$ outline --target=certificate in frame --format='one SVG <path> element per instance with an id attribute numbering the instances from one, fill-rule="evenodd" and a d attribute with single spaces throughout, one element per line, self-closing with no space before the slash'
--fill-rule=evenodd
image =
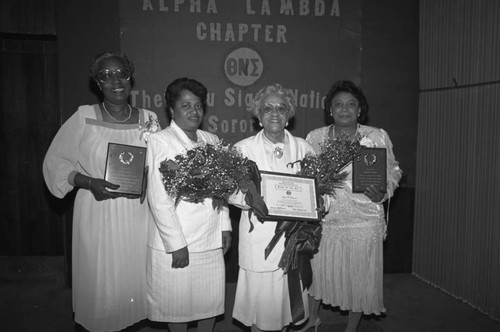
<path id="1" fill-rule="evenodd" d="M 275 221 L 285 220 L 292 221 L 321 221 L 321 215 L 318 211 L 319 201 L 316 178 L 300 176 L 292 174 L 264 171 L 260 171 L 261 176 L 260 193 L 265 202 L 269 212 L 267 216 L 263 218 L 264 220 Z"/>
<path id="2" fill-rule="evenodd" d="M 381 192 L 387 192 L 387 161 L 386 156 L 387 152 L 385 148 L 375 148 L 361 147 L 359 154 L 353 161 L 352 174 L 352 184 L 354 193 L 362 193 L 366 190 L 368 186 L 373 185 Z"/>
<path id="3" fill-rule="evenodd" d="M 121 186 L 115 190 L 107 189 L 111 191 L 125 194 L 141 196 L 144 189 L 144 174 L 146 155 L 146 148 L 144 147 L 113 143 L 109 142 L 108 145 L 107 156 L 105 168 L 105 174 L 104 179 L 109 182 Z"/>

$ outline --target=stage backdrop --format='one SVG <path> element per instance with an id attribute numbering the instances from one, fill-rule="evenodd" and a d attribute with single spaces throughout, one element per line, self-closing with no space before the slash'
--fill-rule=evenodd
<path id="1" fill-rule="evenodd" d="M 350 79 L 360 84 L 361 32 L 361 0 L 156 0 L 120 0 L 121 49 L 135 62 L 136 70 L 131 102 L 136 106 L 151 109 L 158 114 L 163 127 L 167 124 L 164 99 L 165 88 L 173 80 L 180 77 L 192 77 L 203 83 L 209 91 L 209 108 L 201 128 L 214 133 L 230 144 L 256 133 L 257 128 L 247 107 L 254 94 L 265 85 L 277 82 L 290 89 L 297 100 L 297 113 L 289 128 L 294 135 L 304 137 L 312 129 L 325 125 L 323 106 L 324 97 L 333 82 L 339 79 Z"/>

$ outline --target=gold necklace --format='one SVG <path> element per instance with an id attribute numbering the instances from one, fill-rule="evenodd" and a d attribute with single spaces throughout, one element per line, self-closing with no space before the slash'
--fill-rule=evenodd
<path id="1" fill-rule="evenodd" d="M 127 118 L 123 120 L 119 120 L 113 117 L 108 111 L 106 107 L 104 101 L 102 104 L 104 109 L 108 116 L 116 122 L 121 123 L 128 121 L 131 118 L 132 112 L 131 106 L 128 103 L 127 105 L 129 109 L 129 114 Z"/>

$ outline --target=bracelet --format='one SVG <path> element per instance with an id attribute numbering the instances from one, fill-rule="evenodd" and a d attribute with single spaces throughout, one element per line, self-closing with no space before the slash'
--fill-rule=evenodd
<path id="1" fill-rule="evenodd" d="M 88 186 L 88 188 L 91 192 L 91 183 L 92 177 L 89 177 Z"/>

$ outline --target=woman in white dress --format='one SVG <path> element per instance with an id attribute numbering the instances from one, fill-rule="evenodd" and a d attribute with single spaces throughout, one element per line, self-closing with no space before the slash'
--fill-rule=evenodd
<path id="1" fill-rule="evenodd" d="M 213 330 L 216 316 L 224 313 L 225 278 L 224 255 L 231 245 L 231 224 L 228 208 L 224 207 L 219 211 L 214 210 L 211 199 L 206 199 L 201 203 L 192 203 L 181 200 L 175 206 L 175 199 L 167 195 L 159 169 L 162 162 L 204 143 L 216 144 L 219 140 L 217 136 L 199 129 L 206 108 L 207 90 L 202 84 L 195 80 L 187 78 L 180 78 L 171 83 L 167 88 L 165 97 L 167 105 L 167 111 L 171 120 L 170 126 L 163 130 L 150 136 L 148 144 L 147 164 L 149 168 L 148 185 L 148 198 L 155 221 L 149 224 L 148 237 L 147 276 L 149 316 L 152 321 L 167 322 L 171 332 L 186 332 L 188 322 L 198 321 L 198 330 L 208 332 Z"/>
<path id="2" fill-rule="evenodd" d="M 131 87 L 130 79 L 135 67 L 124 55 L 107 52 L 97 57 L 90 69 L 90 74 L 102 92 L 103 102 L 99 104 L 81 106 L 62 126 L 51 143 L 43 164 L 43 174 L 48 188 L 57 198 L 62 198 L 75 187 L 79 189 L 74 203 L 72 254 L 72 285 L 74 320 L 89 331 L 118 331 L 147 317 L 146 286 L 145 280 L 147 225 L 151 216 L 147 203 L 141 203 L 137 197 L 124 195 L 113 192 L 118 186 L 104 180 L 108 142 L 146 147 L 141 129 L 146 127 L 147 121 L 156 119 L 156 113 L 133 107 L 128 104 Z"/>
<path id="3" fill-rule="evenodd" d="M 252 331 L 267 330 L 280 330 L 293 322 L 288 287 L 288 276 L 277 266 L 284 251 L 285 237 L 281 238 L 267 258 L 264 257 L 265 248 L 274 236 L 277 222 L 268 222 L 260 223 L 254 213 L 249 220 L 248 211 L 242 211 L 239 229 L 239 271 L 233 317 L 245 325 L 251 327 Z M 277 83 L 263 88 L 257 93 L 251 105 L 251 110 L 263 129 L 255 135 L 238 142 L 235 146 L 240 149 L 244 156 L 255 162 L 260 170 L 294 174 L 298 170 L 288 164 L 304 158 L 308 154 L 313 152 L 312 146 L 303 139 L 295 137 L 285 128 L 288 124 L 288 120 L 295 115 L 294 102 L 289 92 Z M 299 323 L 308 317 L 307 292 L 302 291 L 302 301 L 305 310 L 303 320 L 293 323 Z M 230 202 L 240 206 L 245 206 L 244 199 L 235 198 Z"/>
<path id="4" fill-rule="evenodd" d="M 394 155 L 391 141 L 385 130 L 363 125 L 368 109 L 368 104 L 362 90 L 350 81 L 339 81 L 334 84 L 325 100 L 325 111 L 334 120 L 332 125 L 313 130 L 306 138 L 318 153 L 328 138 L 337 137 L 342 131 L 352 140 L 359 140 L 361 145 L 370 147 L 387 148 L 387 193 L 381 193 L 373 185 L 363 193 L 353 193 L 351 175 L 352 167 L 350 163 L 345 170 L 349 174 L 342 188 L 337 190 L 334 197 L 330 198 L 330 208 L 322 223 L 323 231 L 319 251 L 312 260 L 313 280 L 310 290 L 311 300 L 310 319 L 302 331 L 314 327 L 316 331 L 321 322 L 318 316 L 320 301 L 349 311 L 347 332 L 355 332 L 363 313 L 379 315 L 385 311 L 383 303 L 383 242 L 386 230 L 383 202 L 391 197 L 397 187 L 402 174 Z"/>

